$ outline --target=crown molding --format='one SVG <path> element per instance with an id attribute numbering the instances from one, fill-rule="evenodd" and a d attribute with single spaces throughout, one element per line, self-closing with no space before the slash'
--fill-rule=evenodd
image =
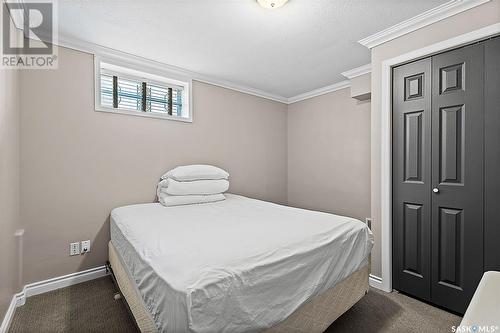
<path id="1" fill-rule="evenodd" d="M 394 39 L 452 16 L 491 1 L 492 0 L 451 0 L 439 6 L 429 10 L 411 18 L 360 40 L 359 41 L 360 44 L 370 49 Z"/>
<path id="2" fill-rule="evenodd" d="M 330 85 L 317 89 L 288 98 L 288 104 L 296 103 L 297 102 L 311 98 L 326 94 L 332 92 L 350 87 L 350 81 L 346 80 Z"/>
<path id="3" fill-rule="evenodd" d="M 258 97 L 286 104 L 290 104 L 346 88 L 350 87 L 350 83 L 348 80 L 340 82 L 297 95 L 289 98 L 229 81 L 206 75 L 175 66 L 171 65 L 119 50 L 68 36 L 58 34 L 57 39 L 54 44 L 58 46 L 102 57 L 109 57 L 140 65 L 151 69 L 163 71 L 175 75 L 191 79 L 200 82 L 209 84 Z M 359 74 L 354 73 L 352 77 L 363 75 L 366 69 L 361 66 L 359 70 Z M 20 22 L 20 18 L 15 18 L 11 16 L 16 25 Z M 25 0 L 13 0 L 12 2 L 23 4 Z M 354 69 L 348 72 L 354 71 L 358 69 Z"/>
<path id="4" fill-rule="evenodd" d="M 348 79 L 352 79 L 356 77 L 370 73 L 372 68 L 371 63 L 365 65 L 346 71 L 341 73 L 344 77 Z"/>
<path id="5" fill-rule="evenodd" d="M 144 66 L 165 71 L 180 76 L 186 77 L 196 81 L 206 83 L 228 89 L 271 100 L 287 104 L 288 100 L 286 97 L 266 92 L 262 90 L 250 87 L 225 80 L 205 75 L 179 67 L 160 62 L 122 51 L 97 44 L 68 37 L 69 36 L 59 35 L 57 45 L 63 47 L 95 55 L 116 58 L 129 62 L 132 62 Z"/>
<path id="6" fill-rule="evenodd" d="M 350 81 L 343 81 L 288 98 L 232 82 L 208 76 L 182 68 L 153 60 L 93 43 L 72 38 L 63 35 L 59 35 L 56 45 L 102 57 L 109 57 L 140 65 L 143 67 L 159 70 L 179 76 L 184 77 L 200 82 L 209 84 L 262 98 L 279 102 L 285 104 L 289 104 L 314 97 L 345 88 L 350 87 Z"/>

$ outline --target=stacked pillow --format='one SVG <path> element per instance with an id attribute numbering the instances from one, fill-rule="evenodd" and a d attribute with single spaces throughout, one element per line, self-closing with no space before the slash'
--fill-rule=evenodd
<path id="1" fill-rule="evenodd" d="M 224 170 L 214 166 L 208 165 L 188 165 L 174 168 L 163 175 L 157 187 L 157 194 L 159 202 L 166 206 L 170 206 L 205 203 L 225 200 L 224 192 L 229 189 L 228 173 Z"/>

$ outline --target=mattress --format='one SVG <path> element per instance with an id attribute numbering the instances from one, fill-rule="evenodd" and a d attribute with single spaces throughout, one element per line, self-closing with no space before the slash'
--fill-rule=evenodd
<path id="1" fill-rule="evenodd" d="M 225 201 L 207 204 L 172 207 L 165 207 L 158 204 L 133 205 L 114 209 L 111 215 L 111 240 L 136 286 L 146 309 L 160 332 L 245 332 L 260 331 L 284 320 L 303 304 L 330 288 L 366 264 L 373 244 L 372 232 L 360 221 L 346 217 L 288 207 L 229 194 Z"/>

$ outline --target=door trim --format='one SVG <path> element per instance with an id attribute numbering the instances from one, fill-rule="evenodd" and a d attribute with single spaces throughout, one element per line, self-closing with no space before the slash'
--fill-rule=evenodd
<path id="1" fill-rule="evenodd" d="M 477 30 L 454 37 L 386 60 L 382 61 L 381 78 L 381 185 L 381 215 L 380 219 L 381 223 L 381 266 L 382 278 L 381 289 L 388 292 L 392 291 L 392 183 L 392 127 L 391 123 L 392 111 L 392 78 L 391 73 L 394 66 L 436 54 L 462 46 L 490 37 L 500 34 L 500 22 Z"/>

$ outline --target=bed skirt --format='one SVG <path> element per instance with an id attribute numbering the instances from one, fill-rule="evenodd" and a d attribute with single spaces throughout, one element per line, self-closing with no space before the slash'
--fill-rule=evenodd
<path id="1" fill-rule="evenodd" d="M 367 265 L 356 271 L 333 287 L 302 306 L 282 322 L 264 331 L 266 333 L 290 332 L 319 333 L 323 332 L 339 317 L 348 310 L 364 296 L 369 291 L 369 263 Z M 109 261 L 115 278 L 121 293 L 125 299 L 139 328 L 142 333 L 156 333 L 158 332 L 150 315 L 145 308 L 136 287 L 131 281 L 113 244 L 109 241 Z"/>

